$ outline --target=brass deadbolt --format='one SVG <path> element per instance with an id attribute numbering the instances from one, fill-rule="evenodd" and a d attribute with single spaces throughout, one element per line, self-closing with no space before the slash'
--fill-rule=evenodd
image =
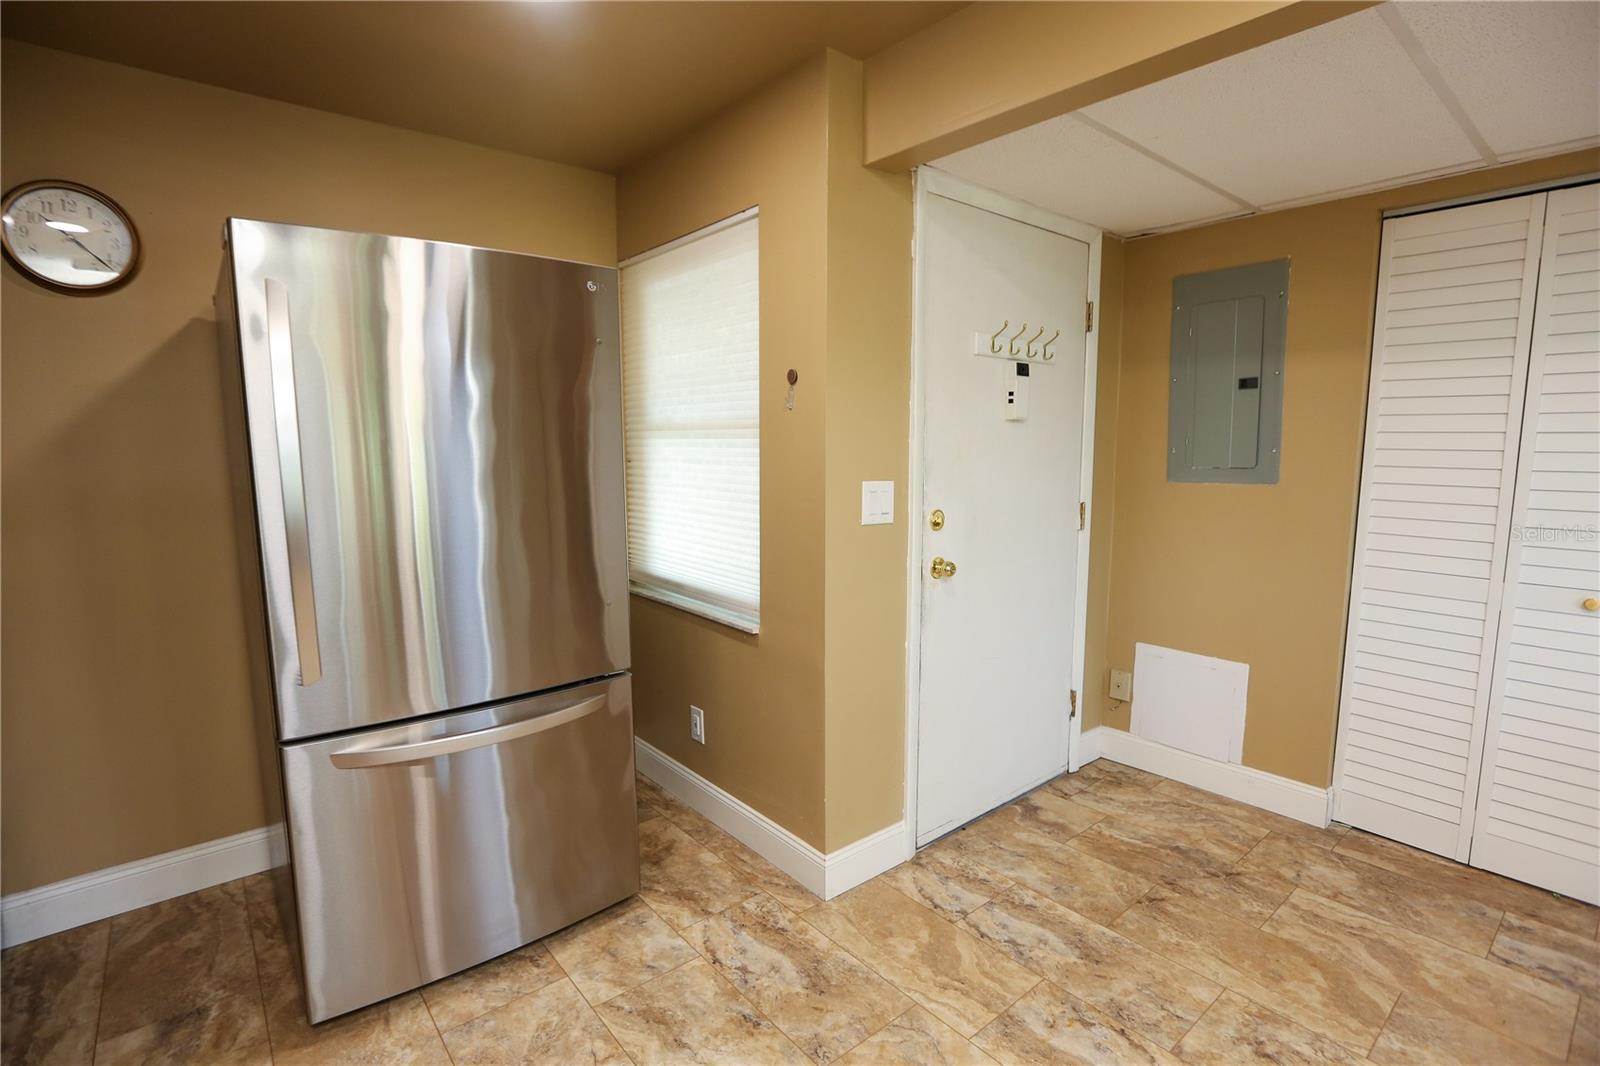
<path id="1" fill-rule="evenodd" d="M 935 531 L 941 530 L 944 526 L 945 522 L 945 517 L 944 512 L 940 509 L 934 509 L 929 516 L 929 524 L 931 529 Z"/>
<path id="2" fill-rule="evenodd" d="M 1600 598 L 1591 597 L 1584 600 L 1582 604 L 1584 610 L 1591 612 L 1600 611 Z"/>

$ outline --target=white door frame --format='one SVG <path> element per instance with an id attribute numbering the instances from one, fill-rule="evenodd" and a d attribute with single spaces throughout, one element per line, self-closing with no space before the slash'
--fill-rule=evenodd
<path id="1" fill-rule="evenodd" d="M 1079 767 L 1084 685 L 1088 574 L 1093 505 L 1094 436 L 1098 353 L 1102 230 L 1006 196 L 925 165 L 914 171 L 913 316 L 911 371 L 910 449 L 907 492 L 908 524 L 905 761 L 905 820 L 907 856 L 917 851 L 917 794 L 923 589 L 921 569 L 924 533 L 923 475 L 925 351 L 920 312 L 923 297 L 924 217 L 927 197 L 936 195 L 1080 241 L 1089 246 L 1087 297 L 1096 307 L 1095 322 L 1086 335 L 1080 491 L 1086 514 L 1083 531 L 1075 531 L 1077 543 L 1071 685 L 1079 695 L 1079 712 L 1069 723 L 1067 764 L 1059 769 L 1075 771 Z"/>

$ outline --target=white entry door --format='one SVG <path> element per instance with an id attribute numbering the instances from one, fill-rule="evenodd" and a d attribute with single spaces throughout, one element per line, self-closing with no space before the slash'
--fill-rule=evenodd
<path id="1" fill-rule="evenodd" d="M 1090 249 L 1086 242 L 932 193 L 923 198 L 919 219 L 918 345 L 921 369 L 922 513 L 910 516 L 921 528 L 921 627 L 915 836 L 919 846 L 1063 771 L 1067 763 L 1078 569 L 1080 478 L 1084 417 L 1086 318 Z M 955 568 L 935 576 L 936 560 Z"/>

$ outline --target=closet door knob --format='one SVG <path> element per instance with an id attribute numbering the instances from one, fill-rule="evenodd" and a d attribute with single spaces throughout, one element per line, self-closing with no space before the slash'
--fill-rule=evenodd
<path id="1" fill-rule="evenodd" d="M 1600 598 L 1591 597 L 1586 599 L 1582 602 L 1583 609 L 1590 612 L 1600 611 Z"/>

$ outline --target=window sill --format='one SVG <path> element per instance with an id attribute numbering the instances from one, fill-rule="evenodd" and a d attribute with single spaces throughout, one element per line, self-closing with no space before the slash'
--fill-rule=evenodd
<path id="1" fill-rule="evenodd" d="M 693 614 L 746 634 L 756 635 L 760 633 L 759 616 L 682 593 L 632 581 L 629 586 L 632 594 Z"/>

